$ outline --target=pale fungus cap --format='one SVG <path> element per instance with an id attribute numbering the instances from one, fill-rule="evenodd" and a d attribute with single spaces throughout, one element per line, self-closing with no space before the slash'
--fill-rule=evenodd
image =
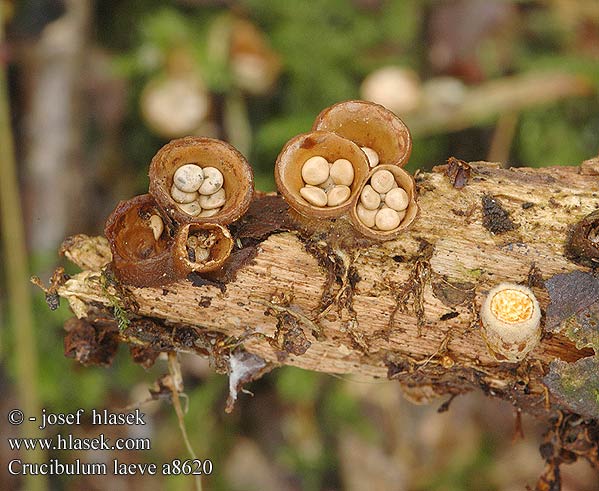
<path id="1" fill-rule="evenodd" d="M 363 99 L 383 105 L 397 114 L 404 114 L 413 111 L 418 108 L 421 101 L 421 85 L 417 74 L 412 70 L 397 66 L 387 66 L 376 70 L 369 74 L 364 80 L 361 86 L 360 91 Z"/>
<path id="2" fill-rule="evenodd" d="M 143 90 L 140 103 L 144 119 L 154 132 L 160 136 L 168 138 L 178 137 L 188 134 L 193 133 L 208 116 L 210 109 L 210 97 L 205 87 L 200 79 L 193 75 L 185 75 L 181 76 L 171 76 L 152 80 Z"/>
<path id="3" fill-rule="evenodd" d="M 491 290 L 487 296 L 481 308 L 482 335 L 486 342 L 491 353 L 500 361 L 518 362 L 525 358 L 529 352 L 533 350 L 540 340 L 541 332 L 540 322 L 541 318 L 541 311 L 537 300 L 531 289 L 521 285 L 510 283 L 501 283 Z"/>
<path id="4" fill-rule="evenodd" d="M 243 90 L 254 95 L 264 95 L 275 85 L 281 70 L 281 64 L 278 54 L 271 48 L 265 35 L 252 23 L 243 19 L 235 19 L 228 27 L 230 31 L 230 64 L 232 77 L 236 85 Z"/>

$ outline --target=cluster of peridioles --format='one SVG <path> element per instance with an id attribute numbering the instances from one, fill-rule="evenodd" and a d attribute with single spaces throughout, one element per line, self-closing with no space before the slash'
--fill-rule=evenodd
<path id="1" fill-rule="evenodd" d="M 388 240 L 396 237 L 414 221 L 418 212 L 414 182 L 412 176 L 403 169 L 410 156 L 412 144 L 408 128 L 397 116 L 380 105 L 363 101 L 346 101 L 332 106 L 322 111 L 316 119 L 311 132 L 294 137 L 285 146 L 279 155 L 275 168 L 275 176 L 278 188 L 291 207 L 302 216 L 335 219 L 346 216 L 358 232 L 367 237 L 377 240 Z"/>

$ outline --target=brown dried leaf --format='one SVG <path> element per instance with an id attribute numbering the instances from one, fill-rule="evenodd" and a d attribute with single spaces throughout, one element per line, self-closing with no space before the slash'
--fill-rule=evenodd
<path id="1" fill-rule="evenodd" d="M 160 353 L 160 352 L 153 349 L 149 347 L 141 345 L 135 345 L 133 344 L 129 346 L 131 356 L 134 362 L 142 366 L 146 369 L 152 367 Z"/>
<path id="2" fill-rule="evenodd" d="M 452 308 L 473 300 L 475 291 L 475 284 L 468 282 L 458 282 L 447 279 L 447 276 L 435 275 L 435 276 L 432 282 L 433 294 L 447 306 Z"/>
<path id="3" fill-rule="evenodd" d="M 448 177 L 454 188 L 461 189 L 465 187 L 471 175 L 471 167 L 465 162 L 454 157 L 450 157 L 447 162 L 447 167 L 444 174 Z"/>

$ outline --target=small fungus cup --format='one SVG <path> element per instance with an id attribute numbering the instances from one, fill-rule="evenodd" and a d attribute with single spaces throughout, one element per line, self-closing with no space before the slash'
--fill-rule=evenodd
<path id="1" fill-rule="evenodd" d="M 106 222 L 105 234 L 110 244 L 113 257 L 112 264 L 113 271 L 117 279 L 125 284 L 140 287 L 163 285 L 174 281 L 180 277 L 173 267 L 173 258 L 172 253 L 173 245 L 172 228 L 162 218 L 156 202 L 148 193 L 119 203 Z"/>
<path id="2" fill-rule="evenodd" d="M 369 155 L 370 166 L 390 164 L 402 167 L 408 162 L 412 149 L 412 140 L 406 124 L 392 112 L 381 105 L 370 102 L 357 100 L 351 100 L 338 103 L 325 109 L 317 116 L 312 129 L 316 131 L 327 131 L 334 132 L 356 143 Z"/>
<path id="3" fill-rule="evenodd" d="M 179 229 L 175 237 L 174 254 L 174 267 L 178 275 L 185 277 L 192 272 L 203 273 L 210 272 L 220 269 L 229 256 L 233 246 L 233 240 L 227 228 L 216 224 L 186 224 Z"/>
<path id="4" fill-rule="evenodd" d="M 535 347 L 539 342 L 541 335 L 541 311 L 537 300 L 531 289 L 521 285 L 510 283 L 501 283 L 490 291 L 482 306 L 481 313 L 482 335 L 490 351 L 498 361 L 518 362 L 524 359 Z"/>
<path id="5" fill-rule="evenodd" d="M 360 189 L 362 183 L 368 174 L 368 165 L 365 153 L 353 142 L 334 133 L 317 131 L 296 136 L 285 145 L 278 156 L 275 166 L 275 179 L 277 187 L 289 205 L 300 214 L 307 217 L 335 218 L 341 215 L 350 209 Z"/>
<path id="6" fill-rule="evenodd" d="M 172 141 L 160 149 L 151 162 L 149 172 L 150 182 L 149 191 L 163 211 L 179 224 L 196 223 L 211 223 L 226 225 L 240 218 L 248 210 L 253 194 L 253 175 L 251 167 L 243 155 L 230 145 L 220 140 L 202 137 L 186 137 Z"/>
<path id="7" fill-rule="evenodd" d="M 363 235 L 373 240 L 389 240 L 395 237 L 410 226 L 417 216 L 419 211 L 415 195 L 415 185 L 413 177 L 400 167 L 393 165 L 380 165 L 371 170 L 355 201 L 352 206 L 350 217 L 355 229 Z"/>

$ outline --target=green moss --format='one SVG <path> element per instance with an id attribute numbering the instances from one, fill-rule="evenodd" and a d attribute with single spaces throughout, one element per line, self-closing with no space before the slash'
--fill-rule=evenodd
<path id="1" fill-rule="evenodd" d="M 113 283 L 112 279 L 107 277 L 106 272 L 103 272 L 100 280 L 103 293 L 108 300 L 112 308 L 114 317 L 117 322 L 120 331 L 123 331 L 129 327 L 130 323 L 126 310 L 123 307 L 123 302 L 120 298 L 109 291 L 109 284 Z"/>
<path id="2" fill-rule="evenodd" d="M 467 270 L 469 275 L 473 278 L 476 279 L 480 278 L 484 272 L 481 268 L 475 268 Z"/>

